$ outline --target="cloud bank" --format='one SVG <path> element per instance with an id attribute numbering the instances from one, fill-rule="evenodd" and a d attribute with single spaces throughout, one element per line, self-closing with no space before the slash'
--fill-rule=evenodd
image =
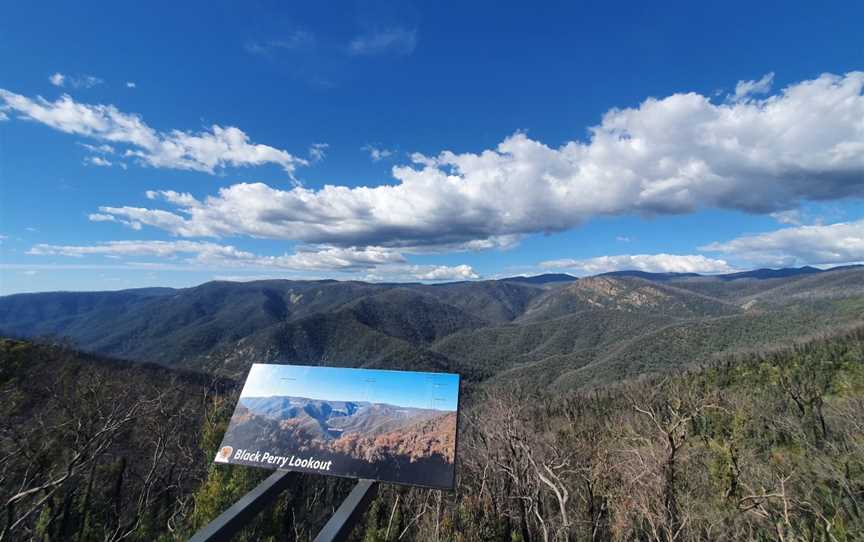
<path id="1" fill-rule="evenodd" d="M 733 255 L 742 260 L 760 265 L 775 267 L 783 267 L 813 264 L 839 264 L 864 262 L 864 220 L 823 225 L 804 225 L 786 228 L 762 234 L 742 236 L 726 242 L 713 243 L 699 248 L 701 250 Z"/>
<path id="2" fill-rule="evenodd" d="M 568 230 L 595 216 L 632 214 L 682 214 L 705 208 L 722 208 L 754 213 L 772 213 L 792 209 L 804 201 L 819 201 L 864 196 L 864 71 L 841 75 L 827 74 L 791 85 L 776 94 L 757 99 L 750 95 L 766 90 L 771 79 L 738 89 L 748 97 L 716 103 L 696 92 L 647 99 L 635 108 L 609 110 L 585 142 L 572 141 L 553 148 L 520 132 L 506 138 L 496 148 L 477 153 L 440 152 L 437 156 L 413 155 L 411 164 L 392 167 L 394 183 L 371 187 L 326 186 L 316 190 L 299 187 L 287 191 L 259 183 L 238 183 L 202 199 L 168 190 L 151 192 L 167 209 L 104 205 L 99 212 L 187 237 L 243 235 L 346 247 L 359 246 L 403 247 L 417 250 L 494 246 L 531 234 Z M 257 160 L 280 158 L 282 151 L 266 148 Z M 210 169 L 220 162 L 210 157 L 204 166 Z M 72 108 L 72 104 L 61 101 L 54 109 Z M 101 111 L 97 117 L 114 115 L 110 109 Z M 172 140 L 205 136 L 175 135 Z M 241 148 L 246 134 L 236 134 Z M 297 162 L 285 156 L 286 168 Z M 131 126 L 122 133 L 138 131 Z"/>
<path id="3" fill-rule="evenodd" d="M 331 247 L 299 247 L 295 253 L 278 256 L 262 256 L 227 245 L 210 242 L 192 241 L 123 241 L 106 242 L 93 245 L 66 245 L 36 244 L 27 252 L 31 256 L 63 256 L 79 258 L 90 256 L 103 256 L 114 259 L 125 259 L 139 257 L 155 257 L 164 260 L 179 260 L 182 265 L 173 268 L 183 270 L 196 270 L 202 267 L 224 269 L 286 270 L 296 272 L 321 272 L 330 273 L 367 271 L 379 280 L 389 279 L 434 281 L 475 279 L 480 277 L 469 265 L 444 266 L 440 265 L 409 265 L 402 253 L 379 247 L 367 247 L 362 249 Z M 130 262 L 129 265 L 160 265 L 154 262 Z"/>
<path id="4" fill-rule="evenodd" d="M 648 254 L 605 256 L 586 259 L 563 259 L 540 262 L 540 268 L 568 271 L 590 275 L 608 272 L 626 270 L 636 270 L 648 272 L 701 273 L 709 274 L 716 273 L 728 273 L 736 270 L 724 260 L 708 258 L 702 255 L 678 255 L 662 254 Z"/>

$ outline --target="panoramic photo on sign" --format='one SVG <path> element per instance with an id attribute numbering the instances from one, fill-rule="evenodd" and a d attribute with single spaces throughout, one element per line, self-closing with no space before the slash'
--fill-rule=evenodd
<path id="1" fill-rule="evenodd" d="M 455 374 L 268 364 L 253 364 L 216 457 L 215 462 L 378 480 L 395 483 L 449 489 L 454 487 L 457 422 L 459 393 L 459 375 Z"/>

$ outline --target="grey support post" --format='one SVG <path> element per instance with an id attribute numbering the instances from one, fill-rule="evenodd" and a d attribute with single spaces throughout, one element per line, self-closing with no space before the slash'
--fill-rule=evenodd
<path id="1" fill-rule="evenodd" d="M 350 493 L 319 533 L 313 542 L 344 542 L 361 518 L 371 502 L 378 493 L 378 481 L 360 479 Z"/>
<path id="2" fill-rule="evenodd" d="M 227 542 L 269 504 L 299 476 L 296 472 L 277 470 L 259 485 L 241 498 L 209 524 L 200 530 L 191 538 L 189 542 Z M 350 493 L 316 537 L 314 542 L 344 542 L 361 518 L 378 491 L 378 481 L 360 479 Z"/>
<path id="3" fill-rule="evenodd" d="M 206 526 L 200 530 L 191 538 L 189 542 L 227 542 L 269 504 L 294 481 L 299 477 L 297 472 L 277 470 L 271 475 Z"/>

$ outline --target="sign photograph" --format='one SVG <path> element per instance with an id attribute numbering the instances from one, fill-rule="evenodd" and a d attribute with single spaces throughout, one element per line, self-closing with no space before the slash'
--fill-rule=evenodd
<path id="1" fill-rule="evenodd" d="M 341 476 L 452 490 L 454 484 L 459 385 L 459 375 L 455 374 L 272 364 L 253 364 L 216 457 L 216 462 Z"/>

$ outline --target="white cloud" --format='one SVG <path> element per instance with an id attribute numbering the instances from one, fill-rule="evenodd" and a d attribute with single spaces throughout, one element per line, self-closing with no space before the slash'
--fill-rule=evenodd
<path id="1" fill-rule="evenodd" d="M 82 246 L 66 245 L 36 244 L 26 254 L 43 256 L 48 255 L 58 255 L 76 257 L 92 255 L 138 256 L 172 257 L 185 253 L 195 254 L 200 258 L 207 258 L 216 257 L 224 259 L 253 258 L 253 254 L 237 250 L 236 247 L 207 242 L 185 241 L 112 241 L 94 245 L 86 245 Z"/>
<path id="2" fill-rule="evenodd" d="M 233 269 L 280 270 L 299 272 L 317 272 L 329 275 L 336 273 L 352 273 L 364 270 L 390 280 L 417 280 L 432 281 L 477 279 L 479 275 L 468 265 L 445 266 L 441 265 L 409 265 L 401 253 L 380 247 L 351 248 L 303 246 L 297 249 L 295 253 L 278 256 L 257 255 L 234 247 L 210 242 L 188 241 L 112 241 L 93 245 L 64 245 L 36 244 L 26 254 L 37 256 L 64 256 L 80 258 L 86 256 L 104 256 L 108 258 L 152 257 L 173 260 L 183 256 L 185 264 L 171 266 L 175 270 L 210 268 Z M 128 261 L 127 265 L 139 268 L 144 267 L 165 268 L 165 262 Z M 110 217 L 102 215 L 91 215 L 91 220 L 110 221 Z"/>
<path id="3" fill-rule="evenodd" d="M 105 144 L 99 145 L 92 145 L 84 143 L 80 143 L 78 144 L 95 154 L 115 154 L 115 149 L 110 145 Z"/>
<path id="4" fill-rule="evenodd" d="M 507 138 L 495 148 L 476 154 L 444 151 L 435 156 L 412 155 L 412 164 L 392 167 L 395 183 L 368 187 L 326 186 L 316 190 L 299 187 L 286 191 L 260 183 L 241 183 L 221 188 L 217 194 L 201 199 L 168 191 L 154 192 L 174 210 L 128 207 L 101 207 L 100 212 L 159 228 L 181 236 L 220 236 L 243 235 L 343 246 L 382 246 L 432 250 L 436 247 L 462 247 L 500 244 L 498 240 L 570 229 L 593 217 L 628 214 L 680 214 L 708 207 L 767 213 L 789 210 L 803 201 L 820 201 L 864 196 L 864 71 L 841 76 L 827 75 L 791 86 L 762 100 L 716 104 L 700 94 L 676 94 L 663 99 L 647 99 L 638 108 L 609 110 L 586 142 L 570 141 L 554 149 L 519 132 Z"/>
<path id="5" fill-rule="evenodd" d="M 245 44 L 244 48 L 248 53 L 258 55 L 270 55 L 280 50 L 293 51 L 307 51 L 316 47 L 317 40 L 312 32 L 298 30 L 283 38 L 260 41 L 250 41 Z"/>
<path id="6" fill-rule="evenodd" d="M 700 250 L 723 253 L 755 265 L 774 267 L 809 265 L 853 263 L 864 261 L 864 220 L 823 225 L 807 225 L 785 228 L 766 233 L 742 236 L 726 242 L 713 243 L 700 248 Z"/>
<path id="7" fill-rule="evenodd" d="M 417 31 L 412 29 L 397 27 L 368 33 L 356 37 L 349 44 L 348 53 L 353 56 L 368 56 L 384 54 L 391 54 L 402 56 L 411 54 L 417 46 Z"/>
<path id="8" fill-rule="evenodd" d="M 326 156 L 327 149 L 329 148 L 329 144 L 325 143 L 315 143 L 310 146 L 309 151 L 310 160 L 313 162 L 318 162 L 324 159 Z"/>
<path id="9" fill-rule="evenodd" d="M 616 236 L 616 241 L 627 243 L 628 243 L 632 241 L 632 238 L 627 236 Z"/>
<path id="10" fill-rule="evenodd" d="M 122 224 L 129 227 L 134 230 L 141 230 L 143 225 L 139 222 L 131 221 L 120 219 L 112 215 L 100 213 L 92 213 L 88 215 L 88 219 L 93 222 L 114 222 Z"/>
<path id="11" fill-rule="evenodd" d="M 389 158 L 395 154 L 392 150 L 381 148 L 371 145 L 366 145 L 360 148 L 366 151 L 370 154 L 370 159 L 374 162 L 378 162 L 384 159 Z"/>
<path id="12" fill-rule="evenodd" d="M 84 163 L 91 165 L 105 167 L 110 167 L 114 164 L 108 160 L 98 156 L 89 156 L 84 159 Z"/>
<path id="13" fill-rule="evenodd" d="M 95 222 L 112 222 L 117 220 L 114 216 L 110 215 L 96 213 L 88 214 L 88 220 Z"/>
<path id="14" fill-rule="evenodd" d="M 410 270 L 414 277 L 420 280 L 435 281 L 466 280 L 479 279 L 479 275 L 475 272 L 471 266 L 465 264 L 454 266 L 435 266 L 428 268 L 421 266 L 415 266 Z"/>
<path id="15" fill-rule="evenodd" d="M 52 103 L 40 97 L 32 99 L 0 88 L 0 103 L 18 112 L 26 119 L 36 121 L 63 132 L 89 137 L 96 140 L 110 143 L 127 145 L 124 156 L 138 158 L 144 164 L 152 167 L 191 170 L 213 173 L 218 169 L 228 166 L 253 166 L 271 163 L 280 165 L 288 174 L 293 174 L 295 167 L 309 163 L 284 151 L 267 145 L 251 143 L 247 134 L 238 128 L 212 125 L 209 130 L 197 133 L 175 130 L 160 132 L 148 126 L 139 115 L 123 113 L 112 105 L 89 105 L 76 102 L 67 94 Z"/>
<path id="16" fill-rule="evenodd" d="M 137 86 L 137 84 L 136 83 L 131 81 L 127 81 L 125 85 L 126 85 L 127 88 L 136 88 Z"/>
<path id="17" fill-rule="evenodd" d="M 85 157 L 83 161 L 84 165 L 90 165 L 100 167 L 113 167 L 115 166 L 125 170 L 127 169 L 127 165 L 122 162 L 115 162 L 107 159 L 101 156 L 95 155 Z M 140 229 L 140 225 L 135 229 Z"/>
<path id="18" fill-rule="evenodd" d="M 58 255 L 74 257 L 96 255 L 128 257 L 133 256 L 153 256 L 163 258 L 172 258 L 182 254 L 193 255 L 196 262 L 244 267 L 277 268 L 299 270 L 350 270 L 368 268 L 384 265 L 406 263 L 401 253 L 379 247 L 353 248 L 321 247 L 300 247 L 294 254 L 278 256 L 261 256 L 226 245 L 209 242 L 191 241 L 111 241 L 93 245 L 64 245 L 36 244 L 27 253 L 31 255 Z M 110 215 L 89 215 L 92 221 L 112 221 Z"/>
<path id="19" fill-rule="evenodd" d="M 786 225 L 801 225 L 803 222 L 802 212 L 798 209 L 791 209 L 791 210 L 775 212 L 770 214 L 770 216 L 780 223 Z"/>
<path id="20" fill-rule="evenodd" d="M 257 262 L 265 266 L 302 270 L 351 270 L 365 268 L 373 268 L 387 264 L 404 263 L 405 259 L 400 253 L 379 247 L 353 248 L 324 247 L 322 248 L 310 247 L 299 248 L 294 254 L 274 257 L 260 257 Z"/>
<path id="21" fill-rule="evenodd" d="M 540 262 L 540 267 L 547 269 L 567 270 L 583 274 L 596 274 L 614 271 L 629 270 L 635 270 L 648 272 L 703 273 L 724 273 L 736 270 L 723 260 L 708 258 L 702 255 L 679 255 L 663 253 L 659 254 L 647 254 L 604 256 L 585 259 L 563 259 Z"/>
<path id="22" fill-rule="evenodd" d="M 773 83 L 774 73 L 772 72 L 765 75 L 760 79 L 755 81 L 739 81 L 736 86 L 733 98 L 735 100 L 741 100 L 756 94 L 767 94 L 770 90 Z"/>
<path id="23" fill-rule="evenodd" d="M 75 88 L 91 88 L 103 83 L 103 79 L 91 75 L 73 76 L 66 75 L 56 72 L 49 77 L 49 82 L 53 85 L 59 87 L 63 87 L 67 86 Z"/>

